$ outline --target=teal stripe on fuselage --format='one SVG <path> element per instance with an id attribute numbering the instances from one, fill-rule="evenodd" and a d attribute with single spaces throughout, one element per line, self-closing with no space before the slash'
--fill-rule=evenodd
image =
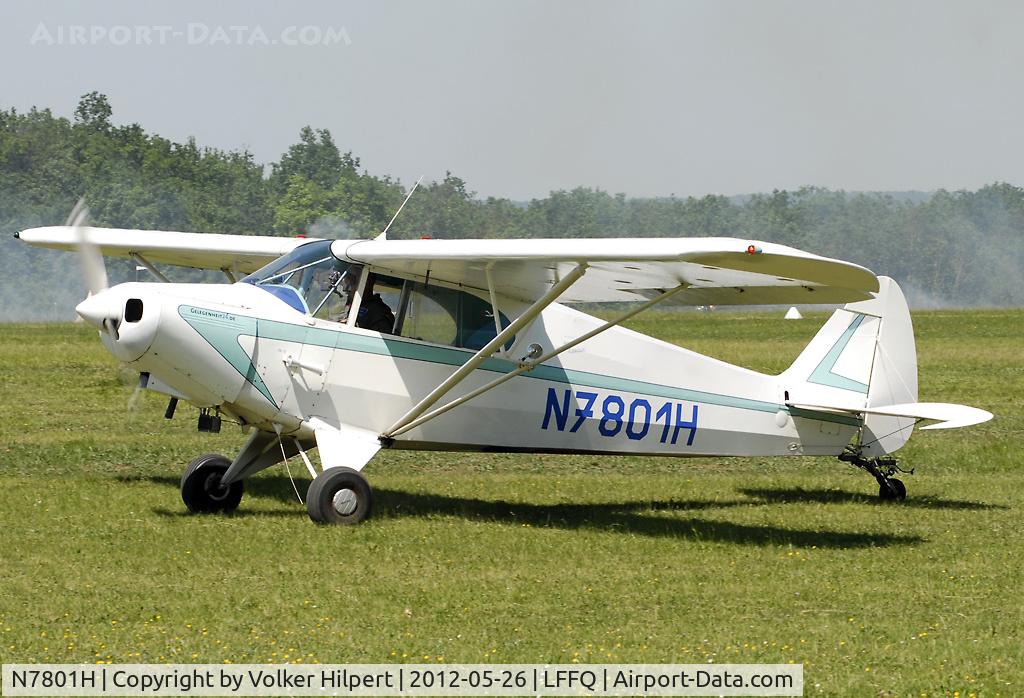
<path id="1" fill-rule="evenodd" d="M 304 327 L 276 321 L 259 320 L 259 334 L 261 338 L 310 344 L 318 346 L 453 366 L 462 366 L 474 353 L 457 348 L 426 345 L 393 337 L 377 337 L 342 331 Z M 524 377 L 622 392 L 629 392 L 740 409 L 772 413 L 790 410 L 776 403 L 689 389 L 562 368 L 557 366 L 541 365 L 523 374 Z M 514 361 L 492 357 L 485 360 L 478 369 L 501 374 L 509 373 L 519 367 Z M 859 421 L 851 417 L 814 412 L 814 419 L 859 427 Z M 807 416 L 807 410 L 798 416 Z"/>
<path id="2" fill-rule="evenodd" d="M 277 404 L 252 362 L 251 357 L 240 345 L 239 340 L 241 336 L 256 336 L 258 319 L 247 316 L 184 305 L 178 307 L 178 315 L 202 337 L 233 367 L 251 384 L 273 404 Z"/>

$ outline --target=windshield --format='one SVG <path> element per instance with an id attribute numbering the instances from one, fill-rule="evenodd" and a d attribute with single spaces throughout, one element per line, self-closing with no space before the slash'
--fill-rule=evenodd
<path id="1" fill-rule="evenodd" d="M 325 240 L 303 244 L 290 253 L 276 260 L 240 280 L 262 288 L 300 312 L 322 316 L 326 313 L 337 312 L 336 305 L 344 305 L 343 289 L 358 278 L 362 267 L 343 262 L 333 257 L 330 251 L 331 241 Z"/>

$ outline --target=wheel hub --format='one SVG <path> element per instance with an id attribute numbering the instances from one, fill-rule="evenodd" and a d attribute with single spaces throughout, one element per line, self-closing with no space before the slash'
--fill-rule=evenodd
<path id="1" fill-rule="evenodd" d="M 204 482 L 204 489 L 211 500 L 218 501 L 224 500 L 229 495 L 229 488 L 223 485 L 221 479 L 221 475 L 218 471 L 208 474 Z"/>
<path id="2" fill-rule="evenodd" d="M 349 516 L 356 510 L 358 503 L 356 494 L 353 490 L 346 488 L 341 488 L 334 496 L 332 501 L 333 507 L 338 514 L 342 516 Z"/>

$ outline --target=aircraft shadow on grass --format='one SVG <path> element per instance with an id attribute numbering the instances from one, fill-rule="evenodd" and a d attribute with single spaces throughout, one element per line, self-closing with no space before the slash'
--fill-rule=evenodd
<path id="1" fill-rule="evenodd" d="M 883 500 L 874 495 L 829 489 L 805 489 L 797 487 L 777 489 L 757 488 L 740 488 L 737 492 L 768 504 L 803 503 L 841 504 L 851 503 L 872 505 L 876 506 L 944 510 L 993 510 L 1010 508 L 1003 505 L 979 502 L 928 497 L 911 497 L 897 504 Z"/>
<path id="2" fill-rule="evenodd" d="M 920 544 L 926 539 L 913 535 L 789 528 L 770 524 L 747 524 L 694 517 L 663 516 L 658 512 L 685 512 L 800 502 L 876 504 L 877 498 L 838 490 L 768 489 L 740 489 L 739 493 L 752 498 L 723 501 L 689 500 L 645 500 L 620 502 L 536 504 L 417 492 L 385 488 L 374 488 L 374 517 L 378 519 L 396 519 L 416 517 L 452 516 L 517 525 L 575 530 L 601 530 L 656 537 L 680 538 L 745 545 L 790 545 L 798 547 L 838 548 L 842 549 Z M 295 516 L 301 513 L 291 482 L 284 476 L 254 478 L 246 482 L 246 497 L 271 498 L 294 507 L 270 511 L 248 512 L 243 508 L 231 516 L 238 517 Z M 897 505 L 937 509 L 973 509 L 1002 508 L 996 505 L 954 500 L 930 499 L 915 503 L 913 499 Z M 180 480 L 169 477 L 122 477 L 122 481 L 142 481 L 177 487 Z M 154 513 L 169 517 L 188 516 L 187 512 L 160 508 Z M 301 493 L 307 485 L 302 481 L 297 483 Z"/>

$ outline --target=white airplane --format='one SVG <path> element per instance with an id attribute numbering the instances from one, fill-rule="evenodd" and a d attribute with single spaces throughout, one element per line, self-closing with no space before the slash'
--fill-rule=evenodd
<path id="1" fill-rule="evenodd" d="M 180 399 L 200 408 L 199 430 L 219 431 L 222 415 L 240 424 L 249 438 L 234 459 L 209 453 L 190 462 L 180 482 L 183 502 L 194 513 L 237 509 L 247 477 L 296 455 L 314 477 L 307 494 L 307 511 L 315 522 L 352 524 L 370 515 L 373 494 L 361 471 L 381 448 L 680 456 L 837 456 L 875 476 L 882 499 L 902 499 L 907 495 L 891 453 L 906 443 L 916 423 L 928 419 L 925 429 L 961 427 L 991 419 L 990 412 L 959 405 L 918 402 L 916 349 L 908 306 L 897 283 L 853 264 L 774 244 L 726 238 L 453 240 L 331 240 L 90 228 L 79 224 L 26 230 L 18 236 L 29 245 L 80 251 L 92 295 L 75 308 L 116 358 L 140 373 L 141 386 L 170 396 L 168 419 Z M 670 303 L 689 306 L 841 304 L 787 371 L 771 376 L 738 367 L 618 326 L 653 305 Z M 101 255 L 131 258 L 166 283 L 157 263 L 223 271 L 230 284 L 124 283 L 108 289 Z M 571 303 L 630 302 L 621 316 L 607 322 L 573 309 Z M 306 454 L 318 447 L 323 468 L 318 474 Z"/>

